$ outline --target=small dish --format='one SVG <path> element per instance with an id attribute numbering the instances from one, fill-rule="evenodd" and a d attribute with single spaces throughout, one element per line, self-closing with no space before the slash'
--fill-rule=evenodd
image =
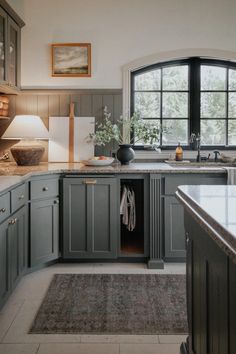
<path id="1" fill-rule="evenodd" d="M 115 158 L 108 158 L 106 159 L 96 160 L 92 160 L 92 159 L 84 161 L 84 164 L 88 166 L 107 166 L 113 163 L 114 159 Z"/>

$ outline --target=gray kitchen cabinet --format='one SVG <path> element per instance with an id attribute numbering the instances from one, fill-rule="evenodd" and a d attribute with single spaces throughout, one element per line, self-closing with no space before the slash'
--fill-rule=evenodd
<path id="1" fill-rule="evenodd" d="M 28 225 L 26 207 L 22 207 L 19 211 L 10 216 L 7 220 L 0 225 L 0 307 L 2 306 L 26 270 L 27 266 L 28 242 Z"/>
<path id="2" fill-rule="evenodd" d="M 1 2 L 0 11 L 0 41 L 1 47 L 0 70 L 0 80 L 1 92 L 10 93 L 18 93 L 20 86 L 20 57 L 21 35 L 21 29 L 24 25 L 24 23 L 16 13 L 12 9 L 5 1 L 3 5 Z"/>
<path id="3" fill-rule="evenodd" d="M 0 307 L 2 306 L 7 298 L 10 291 L 9 281 L 8 272 L 9 268 L 8 263 L 8 220 L 0 224 Z"/>
<path id="4" fill-rule="evenodd" d="M 184 261 L 186 257 L 184 225 L 183 208 L 176 199 L 174 194 L 179 185 L 222 185 L 226 184 L 226 174 L 208 173 L 191 174 L 187 173 L 171 174 L 167 175 L 153 174 L 150 175 L 150 255 L 149 268 L 163 268 L 163 260 L 168 261 L 177 262 Z"/>
<path id="5" fill-rule="evenodd" d="M 54 198 L 52 199 L 40 200 L 31 202 L 30 211 L 30 266 L 32 267 L 40 265 L 58 258 L 59 244 L 59 198 Z"/>
<path id="6" fill-rule="evenodd" d="M 91 177 L 87 176 L 82 178 L 74 177 L 68 177 L 63 180 L 63 259 L 117 258 L 117 234 L 119 218 L 118 209 L 118 200 L 117 179 L 110 177 Z"/>
<path id="7" fill-rule="evenodd" d="M 162 229 L 163 245 L 163 256 L 166 261 L 184 261 L 186 258 L 184 225 L 184 213 L 183 208 L 174 196 L 176 190 L 179 185 L 222 185 L 226 184 L 226 176 L 223 174 L 182 174 L 180 175 L 174 175 L 162 177 L 162 221 L 164 225 Z"/>
<path id="8" fill-rule="evenodd" d="M 60 230 L 59 209 L 59 179 L 57 175 L 53 175 L 49 177 L 34 178 L 30 182 L 30 263 L 30 267 L 40 266 L 50 261 L 58 259 L 59 255 L 59 234 Z"/>
<path id="9" fill-rule="evenodd" d="M 187 306 L 189 333 L 188 344 L 182 344 L 181 353 L 198 354 L 221 353 L 227 353 L 232 354 L 236 352 L 235 328 L 236 321 L 235 320 L 235 274 L 236 268 L 235 264 L 210 236 L 190 214 L 186 210 L 185 215 L 185 223 L 187 250 Z"/>
<path id="10" fill-rule="evenodd" d="M 176 198 L 171 196 L 169 196 L 164 198 L 163 203 L 164 201 L 164 209 L 163 207 L 164 220 L 163 231 L 165 236 L 164 238 L 165 260 L 177 258 L 178 260 L 186 257 L 185 242 L 184 233 L 185 235 L 184 226 L 184 211 L 182 205 L 178 202 Z"/>

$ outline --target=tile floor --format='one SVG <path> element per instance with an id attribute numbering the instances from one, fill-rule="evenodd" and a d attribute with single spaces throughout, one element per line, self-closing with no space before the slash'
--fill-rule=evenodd
<path id="1" fill-rule="evenodd" d="M 58 335 L 60 334 L 52 335 L 28 334 L 29 328 L 51 281 L 53 274 L 58 273 L 137 273 L 185 274 L 185 264 L 166 264 L 164 270 L 148 270 L 144 264 L 130 264 L 108 263 L 106 264 L 58 264 L 27 275 L 23 278 L 6 304 L 0 313 L 0 354 L 97 354 L 166 354 L 179 354 L 180 343 L 185 340 L 186 336 L 178 335 L 95 335 Z"/>

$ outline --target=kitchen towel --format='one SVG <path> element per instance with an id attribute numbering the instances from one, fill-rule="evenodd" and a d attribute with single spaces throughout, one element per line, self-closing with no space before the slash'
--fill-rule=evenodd
<path id="1" fill-rule="evenodd" d="M 130 187 L 124 185 L 123 188 L 120 206 L 120 213 L 122 216 L 122 223 L 126 226 L 129 231 L 133 231 L 135 229 L 136 223 L 136 212 L 135 199 L 135 195 L 134 190 L 129 188 Z"/>
<path id="2" fill-rule="evenodd" d="M 236 168 L 230 167 L 226 167 L 228 168 L 225 168 L 227 172 L 227 184 L 230 185 L 236 185 Z"/>

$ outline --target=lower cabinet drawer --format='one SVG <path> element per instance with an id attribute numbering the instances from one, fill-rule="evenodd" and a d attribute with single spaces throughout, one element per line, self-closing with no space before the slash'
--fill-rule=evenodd
<path id="1" fill-rule="evenodd" d="M 0 223 L 10 215 L 10 193 L 8 192 L 0 197 Z"/>
<path id="2" fill-rule="evenodd" d="M 27 199 L 27 194 L 26 185 L 24 184 L 21 185 L 11 191 L 11 211 L 12 213 L 19 209 L 20 207 L 24 206 L 28 198 Z"/>
<path id="3" fill-rule="evenodd" d="M 59 195 L 59 182 L 58 178 L 52 178 L 54 179 L 50 179 L 32 180 L 30 183 L 30 199 L 33 200 L 38 199 L 51 197 L 55 197 Z"/>

